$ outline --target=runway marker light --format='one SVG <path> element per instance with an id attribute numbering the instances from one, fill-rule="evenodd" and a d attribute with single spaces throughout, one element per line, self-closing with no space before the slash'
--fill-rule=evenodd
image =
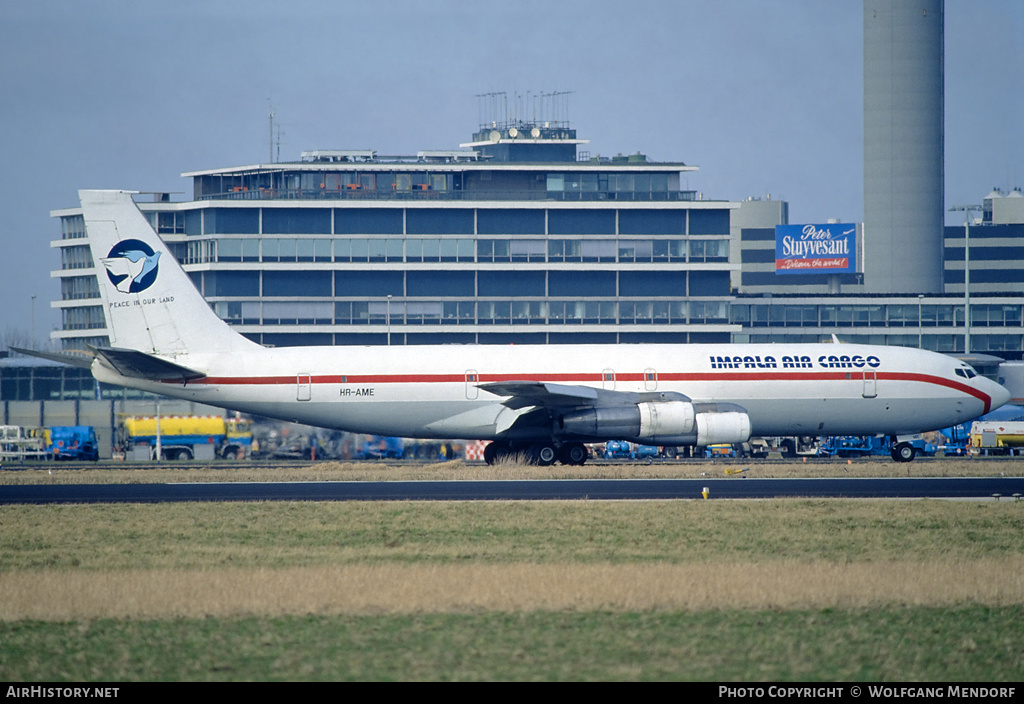
<path id="1" fill-rule="evenodd" d="M 708 487 L 704 487 L 702 493 L 702 495 L 704 499 L 708 499 L 710 493 Z"/>

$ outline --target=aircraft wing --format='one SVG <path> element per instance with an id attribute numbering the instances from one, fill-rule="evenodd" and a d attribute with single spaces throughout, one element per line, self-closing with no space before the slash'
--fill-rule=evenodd
<path id="1" fill-rule="evenodd" d="M 106 362 L 123 376 L 157 381 L 174 380 L 185 382 L 197 379 L 204 378 L 206 374 L 140 351 L 127 349 L 108 347 L 93 348 L 95 354 Z"/>
<path id="2" fill-rule="evenodd" d="M 479 388 L 496 395 L 509 397 L 502 405 L 515 409 L 531 406 L 562 407 L 567 406 L 591 405 L 598 399 L 598 390 L 588 387 L 531 381 L 510 381 L 479 384 Z"/>
<path id="3" fill-rule="evenodd" d="M 690 401 L 685 395 L 673 392 L 657 392 L 641 393 L 606 390 L 584 386 L 534 381 L 507 381 L 478 384 L 478 387 L 495 395 L 509 397 L 501 403 L 507 407 L 514 409 L 524 408 L 530 406 L 552 409 L 558 409 L 605 406 L 624 406 L 649 401 Z"/>

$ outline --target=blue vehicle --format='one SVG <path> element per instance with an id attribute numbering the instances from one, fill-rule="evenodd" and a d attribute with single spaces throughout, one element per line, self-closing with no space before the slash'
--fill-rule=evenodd
<path id="1" fill-rule="evenodd" d="M 937 450 L 936 446 L 921 439 L 899 443 L 894 446 L 890 438 L 886 436 L 833 436 L 825 439 L 819 448 L 819 455 L 827 457 L 853 458 L 875 456 L 889 456 L 903 461 L 907 461 L 917 455 L 934 456 Z"/>
<path id="2" fill-rule="evenodd" d="M 604 459 L 635 459 L 636 455 L 630 443 L 625 441 L 610 441 L 605 444 Z"/>
<path id="3" fill-rule="evenodd" d="M 55 426 L 47 429 L 46 433 L 47 443 L 47 452 L 50 457 L 57 460 L 82 460 L 95 461 L 99 460 L 98 442 L 95 430 L 92 426 Z"/>
<path id="4" fill-rule="evenodd" d="M 704 458 L 733 458 L 738 456 L 735 446 L 728 444 L 712 444 L 714 445 L 709 445 L 704 448 Z"/>
<path id="5" fill-rule="evenodd" d="M 356 455 L 356 459 L 402 459 L 404 456 L 404 441 L 397 437 L 373 436 L 364 443 L 362 448 Z"/>
<path id="6" fill-rule="evenodd" d="M 658 447 L 647 445 L 637 445 L 634 451 L 635 457 L 639 459 L 644 458 L 658 458 L 660 455 Z"/>

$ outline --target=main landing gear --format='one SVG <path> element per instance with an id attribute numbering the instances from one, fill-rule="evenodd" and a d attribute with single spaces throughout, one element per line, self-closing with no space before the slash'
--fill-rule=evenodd
<path id="1" fill-rule="evenodd" d="M 583 443 L 577 442 L 569 442 L 558 445 L 553 442 L 519 443 L 513 443 L 506 441 L 494 441 L 484 448 L 484 459 L 488 465 L 503 462 L 519 462 L 543 466 L 550 466 L 557 461 L 567 465 L 582 466 L 589 457 L 589 451 Z"/>

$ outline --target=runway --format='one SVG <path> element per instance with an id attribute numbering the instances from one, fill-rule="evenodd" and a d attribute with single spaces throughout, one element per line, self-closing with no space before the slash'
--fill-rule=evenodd
<path id="1" fill-rule="evenodd" d="M 526 500 L 639 500 L 702 499 L 706 488 L 709 500 L 790 498 L 953 499 L 1019 500 L 1024 493 L 1024 477 L 944 478 L 832 478 L 758 479 L 738 477 L 723 479 L 601 479 L 557 480 L 264 482 L 56 485 L 0 485 L 0 504 L 213 502 L 234 501 L 483 501 Z"/>

